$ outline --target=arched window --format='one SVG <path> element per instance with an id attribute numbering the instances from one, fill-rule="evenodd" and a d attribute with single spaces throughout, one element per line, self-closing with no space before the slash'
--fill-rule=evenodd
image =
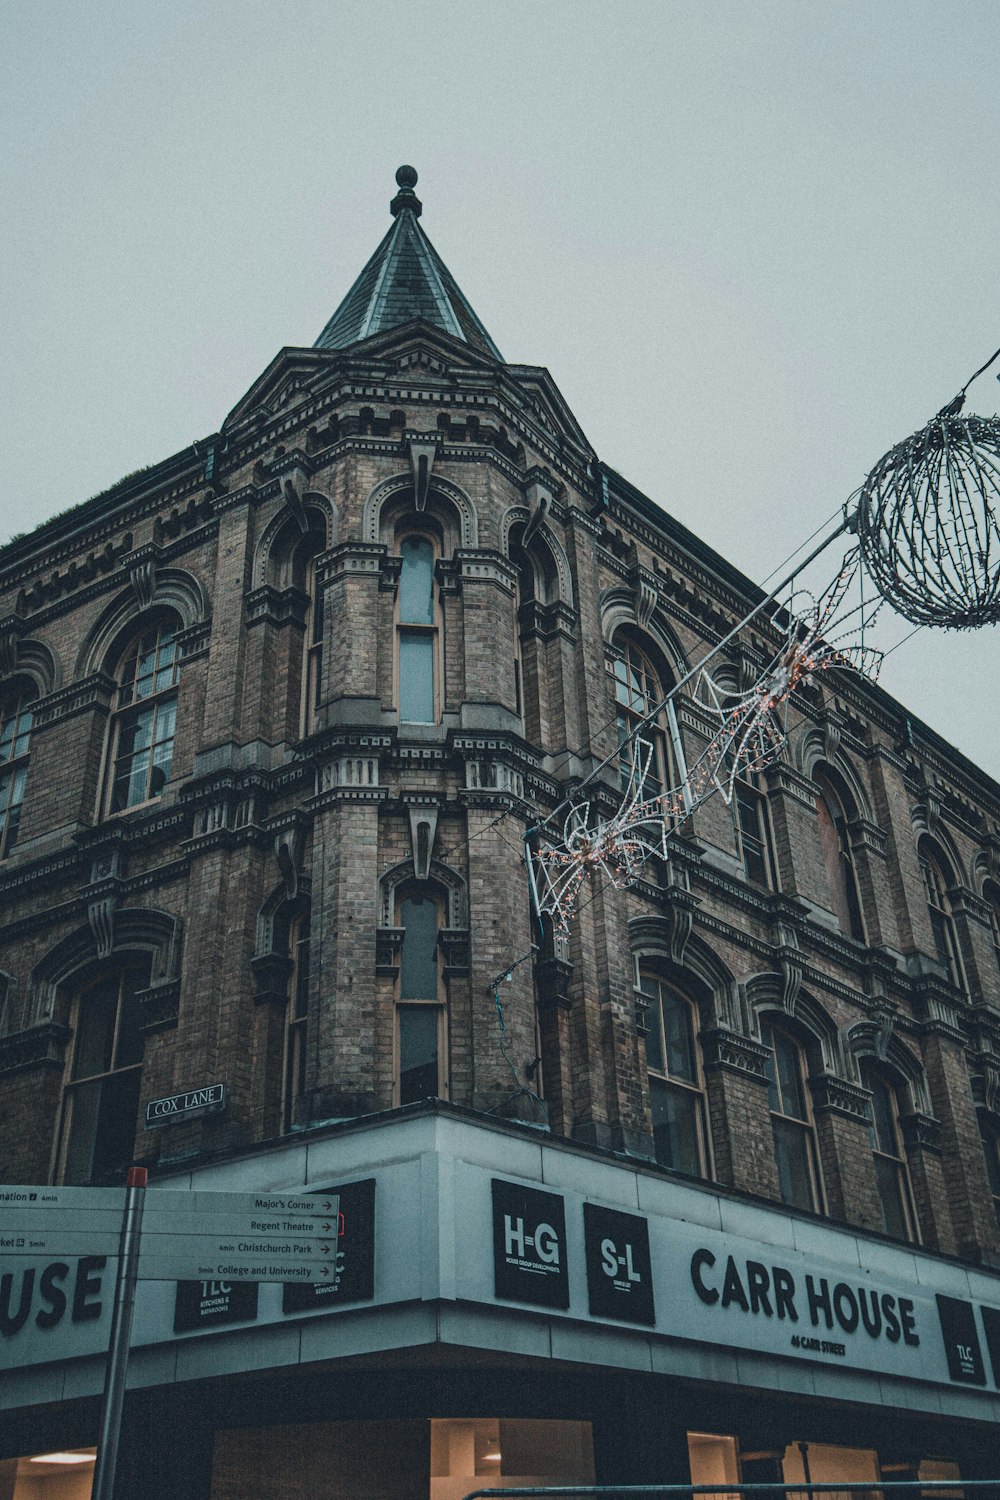
<path id="1" fill-rule="evenodd" d="M 860 942 L 865 940 L 858 889 L 847 830 L 847 817 L 843 799 L 831 776 L 820 768 L 814 772 L 815 801 L 818 817 L 820 842 L 831 904 L 843 934 Z"/>
<path id="2" fill-rule="evenodd" d="M 111 767 L 108 810 L 113 813 L 159 798 L 170 776 L 176 720 L 176 688 L 179 664 L 175 622 L 168 619 L 148 627 L 131 644 L 122 658 L 116 674 L 118 682 L 117 703 L 111 730 Z"/>
<path id="3" fill-rule="evenodd" d="M 5 857 L 15 845 L 18 835 L 27 777 L 29 742 L 33 716 L 33 704 L 38 695 L 33 685 L 21 683 L 10 688 L 0 700 L 0 858 Z"/>
<path id="4" fill-rule="evenodd" d="M 694 1007 L 676 991 L 653 974 L 640 970 L 637 986 L 647 1002 L 646 1021 L 646 1053 L 656 1159 L 663 1164 L 694 1176 L 708 1176 L 704 1100 L 695 1033 Z"/>
<path id="5" fill-rule="evenodd" d="M 137 958 L 135 962 L 103 974 L 82 986 L 74 999 L 71 1016 L 74 1037 L 68 1076 L 64 1088 L 60 1156 L 62 1181 L 68 1184 L 121 1184 L 123 1171 L 131 1164 L 137 1125 L 143 1056 L 143 1039 L 137 993 L 149 986 L 150 963 Z"/>
<path id="6" fill-rule="evenodd" d="M 734 782 L 733 815 L 738 849 L 747 879 L 753 884 L 769 888 L 773 887 L 773 861 L 767 800 L 756 773 L 748 772 Z"/>
<path id="7" fill-rule="evenodd" d="M 434 584 L 435 547 L 429 536 L 410 532 L 399 540 L 401 563 L 397 609 L 397 670 L 399 714 L 401 723 L 433 723 L 437 721 L 440 695 L 438 656 L 438 628 Z"/>
<path id="8" fill-rule="evenodd" d="M 807 1072 L 801 1046 L 789 1033 L 767 1020 L 761 1022 L 761 1039 L 768 1050 L 765 1065 L 775 1153 L 782 1201 L 791 1206 L 810 1211 L 822 1211 L 821 1195 L 815 1135 L 806 1080 Z"/>
<path id="9" fill-rule="evenodd" d="M 962 988 L 962 973 L 959 960 L 957 939 L 948 890 L 954 883 L 943 859 L 929 839 L 922 838 L 918 846 L 918 853 L 936 957 L 946 969 L 951 983 L 957 987 Z"/>
<path id="10" fill-rule="evenodd" d="M 447 1074 L 445 1059 L 444 1010 L 438 944 L 440 914 L 437 902 L 425 887 L 408 886 L 398 899 L 398 924 L 403 930 L 399 977 L 399 992 L 396 1010 L 396 1103 L 402 1105 L 430 1097 L 447 1097 Z"/>
<path id="11" fill-rule="evenodd" d="M 293 964 L 289 978 L 288 1003 L 286 1013 L 282 1097 L 282 1121 L 284 1130 L 288 1131 L 293 1124 L 295 1100 L 305 1092 L 305 1074 L 309 995 L 310 918 L 308 910 L 293 918 L 289 931 L 289 955 Z"/>
<path id="12" fill-rule="evenodd" d="M 630 636 L 619 636 L 616 640 L 610 667 L 613 695 L 616 708 L 616 730 L 620 753 L 620 784 L 624 792 L 649 756 L 645 784 L 646 795 L 652 797 L 678 783 L 670 742 L 679 743 L 671 705 L 655 714 L 670 684 L 664 686 L 648 654 Z"/>
<path id="13" fill-rule="evenodd" d="M 887 1234 L 900 1239 L 911 1240 L 916 1239 L 916 1221 L 899 1120 L 900 1113 L 896 1088 L 889 1076 L 869 1058 L 861 1063 L 861 1080 L 872 1096 L 869 1132 L 875 1165 L 875 1172 L 884 1229 Z"/>

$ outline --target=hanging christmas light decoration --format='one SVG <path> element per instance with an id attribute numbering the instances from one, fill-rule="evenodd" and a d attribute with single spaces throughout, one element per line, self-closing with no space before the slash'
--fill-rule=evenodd
<path id="1" fill-rule="evenodd" d="M 881 593 L 904 617 L 915 623 L 965 630 L 1000 621 L 1000 419 L 961 414 L 967 387 L 1000 356 L 1000 349 L 927 425 L 889 451 L 871 471 L 861 492 L 858 520 L 866 567 Z"/>
<path id="2" fill-rule="evenodd" d="M 779 757 L 787 741 L 788 706 L 793 693 L 810 682 L 816 673 L 832 667 L 851 668 L 875 677 L 883 655 L 865 643 L 865 633 L 880 605 L 870 612 L 863 599 L 838 617 L 838 611 L 859 569 L 859 548 L 854 548 L 829 588 L 817 599 L 802 590 L 794 590 L 786 603 L 776 608 L 771 624 L 781 633 L 781 645 L 754 686 L 743 695 L 723 699 L 708 672 L 701 673 L 702 705 L 718 716 L 719 728 L 679 785 L 663 792 L 649 793 L 653 745 L 637 736 L 628 757 L 629 776 L 624 795 L 612 817 L 592 819 L 592 801 L 572 805 L 561 827 L 561 840 L 551 840 L 540 827 L 528 845 L 528 867 L 536 912 L 550 917 L 561 931 L 567 931 L 586 877 L 598 873 L 618 890 L 636 884 L 651 853 L 666 858 L 668 833 L 717 791 L 731 804 L 737 779 L 766 767 Z"/>

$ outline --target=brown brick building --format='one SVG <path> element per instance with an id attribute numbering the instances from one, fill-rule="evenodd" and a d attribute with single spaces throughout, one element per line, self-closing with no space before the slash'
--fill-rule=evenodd
<path id="1" fill-rule="evenodd" d="M 0 1175 L 7 1184 L 109 1184 L 131 1160 L 150 1166 L 152 1189 L 344 1189 L 346 1274 L 326 1301 L 297 1302 L 276 1286 L 215 1293 L 182 1317 L 183 1286 L 142 1286 L 120 1494 L 190 1496 L 296 1494 L 457 1497 L 486 1484 L 802 1478 L 803 1449 L 813 1480 L 996 1473 L 984 1426 L 1000 1415 L 1000 787 L 873 685 L 834 670 L 797 695 L 787 753 L 768 772 L 695 809 L 633 889 L 587 885 L 567 936 L 539 933 L 530 914 L 523 838 L 761 597 L 744 577 L 597 458 L 547 370 L 506 363 L 423 232 L 413 173 L 400 169 L 391 229 L 312 349 L 283 349 L 213 435 L 47 523 L 0 553 Z M 27 1495 L 28 1455 L 94 1445 L 108 1302 L 73 1329 L 21 1258 L 1 1261 L 0 1494 Z M 645 733 L 661 780 L 696 761 L 712 729 L 696 696 L 682 689 Z M 767 627 L 751 626 L 716 660 L 716 680 L 734 694 L 754 681 L 768 655 Z M 147 1122 L 147 1106 L 210 1086 L 217 1108 L 173 1111 Z M 623 771 L 613 759 L 588 794 L 610 808 Z"/>

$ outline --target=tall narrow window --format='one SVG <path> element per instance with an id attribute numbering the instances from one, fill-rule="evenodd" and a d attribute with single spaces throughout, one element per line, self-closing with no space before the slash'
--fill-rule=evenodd
<path id="1" fill-rule="evenodd" d="M 761 1038 L 768 1050 L 765 1064 L 775 1152 L 782 1202 L 811 1212 L 820 1209 L 819 1179 L 815 1139 L 808 1098 L 802 1049 L 790 1035 L 765 1020 L 761 1025 Z"/>
<path id="2" fill-rule="evenodd" d="M 707 1176 L 705 1140 L 704 1105 L 696 1047 L 693 1006 L 653 974 L 639 972 L 639 989 L 648 1002 L 646 1049 L 656 1159 L 663 1164 L 694 1176 Z"/>
<path id="3" fill-rule="evenodd" d="M 620 753 L 620 784 L 624 792 L 646 765 L 645 790 L 648 797 L 656 796 L 675 781 L 665 728 L 666 713 L 656 711 L 664 696 L 664 690 L 650 660 L 634 641 L 626 639 L 620 645 L 611 665 L 612 690 L 616 707 L 616 729 Z"/>
<path id="4" fill-rule="evenodd" d="M 289 953 L 292 960 L 292 969 L 289 982 L 288 1008 L 286 1014 L 282 1115 L 284 1130 L 289 1130 L 293 1124 L 295 1100 L 305 1092 L 305 1075 L 309 990 L 310 921 L 309 913 L 305 912 L 296 918 L 291 925 L 289 936 Z"/>
<path id="5" fill-rule="evenodd" d="M 400 542 L 401 567 L 398 602 L 398 681 L 400 721 L 404 723 L 432 723 L 436 721 L 435 661 L 437 652 L 437 634 L 434 598 L 434 548 L 427 536 L 407 535 Z"/>
<path id="6" fill-rule="evenodd" d="M 165 622 L 147 629 L 131 646 L 119 667 L 117 709 L 113 726 L 113 762 L 108 810 L 114 813 L 159 797 L 170 776 L 175 731 L 178 660 L 175 625 Z"/>
<path id="7" fill-rule="evenodd" d="M 1000 1131 L 992 1124 L 987 1124 L 980 1118 L 980 1132 L 985 1155 L 988 1179 L 997 1222 L 1000 1224 Z"/>
<path id="8" fill-rule="evenodd" d="M 0 701 L 0 859 L 8 854 L 17 841 L 27 778 L 29 742 L 33 716 L 32 704 L 37 695 L 32 687 L 23 686 L 13 690 Z"/>
<path id="9" fill-rule="evenodd" d="M 62 1179 L 65 1183 L 88 1184 L 121 1183 L 123 1170 L 131 1163 L 138 1113 L 143 1053 L 143 1040 L 137 993 L 149 985 L 149 964 L 127 968 L 102 977 L 81 990 L 74 1008 L 74 1041 L 68 1081 L 65 1085 L 62 1136 Z"/>
<path id="10" fill-rule="evenodd" d="M 1000 887 L 992 882 L 986 882 L 982 893 L 988 905 L 991 930 L 995 955 L 998 967 L 1000 969 Z"/>
<path id="11" fill-rule="evenodd" d="M 440 975 L 438 953 L 439 910 L 434 899 L 418 889 L 411 888 L 399 904 L 399 921 L 404 933 L 401 956 L 397 1013 L 397 1103 L 402 1105 L 430 1097 L 444 1096 L 446 1089 L 444 1062 L 443 1007 L 440 1001 Z"/>
<path id="12" fill-rule="evenodd" d="M 814 773 L 815 797 L 821 847 L 831 903 L 842 933 L 860 942 L 865 940 L 857 884 L 847 829 L 847 820 L 842 799 L 829 776 L 821 770 Z"/>
<path id="13" fill-rule="evenodd" d="M 771 887 L 773 883 L 773 870 L 767 802 L 754 773 L 749 773 L 744 777 L 736 780 L 734 784 L 733 813 L 738 849 L 748 881 L 761 887 Z"/>
<path id="14" fill-rule="evenodd" d="M 862 1082 L 872 1095 L 869 1131 L 884 1229 L 887 1234 L 900 1239 L 911 1240 L 915 1239 L 915 1217 L 899 1122 L 899 1109 L 895 1089 L 889 1079 L 868 1059 L 861 1066 Z"/>
<path id="15" fill-rule="evenodd" d="M 958 987 L 962 986 L 957 940 L 948 891 L 951 882 L 946 875 L 943 863 L 928 840 L 922 838 L 918 851 L 936 958 L 945 966 L 951 983 Z"/>
<path id="16" fill-rule="evenodd" d="M 304 584 L 309 601 L 306 615 L 303 672 L 302 708 L 300 730 L 303 735 L 310 734 L 315 726 L 315 715 L 319 706 L 322 688 L 322 666 L 324 627 L 324 600 L 322 590 L 317 579 L 316 557 L 314 553 L 306 560 Z"/>

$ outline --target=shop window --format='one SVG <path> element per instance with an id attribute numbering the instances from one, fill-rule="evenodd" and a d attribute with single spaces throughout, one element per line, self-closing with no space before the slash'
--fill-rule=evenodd
<path id="1" fill-rule="evenodd" d="M 292 960 L 285 1028 L 282 1107 L 283 1128 L 286 1132 L 292 1127 L 295 1101 L 305 1090 L 305 1074 L 309 989 L 310 923 L 309 912 L 304 912 L 293 920 L 289 934 L 289 954 Z"/>
<path id="2" fill-rule="evenodd" d="M 430 1500 L 460 1500 L 473 1489 L 545 1486 L 552 1487 L 595 1483 L 592 1431 L 590 1422 L 554 1420 L 474 1418 L 470 1419 L 431 1419 L 430 1472 Z"/>
<path id="3" fill-rule="evenodd" d="M 747 880 L 756 885 L 769 888 L 773 885 L 773 866 L 767 801 L 754 772 L 734 782 L 733 813 L 737 845 Z"/>
<path id="4" fill-rule="evenodd" d="M 961 989 L 962 985 L 956 933 L 948 890 L 953 883 L 944 861 L 929 840 L 923 838 L 917 848 L 936 957 L 945 968 L 952 984 Z"/>
<path id="5" fill-rule="evenodd" d="M 617 742 L 620 748 L 619 771 L 621 790 L 626 793 L 648 758 L 644 789 L 645 797 L 654 797 L 678 783 L 670 745 L 679 743 L 671 705 L 661 708 L 665 690 L 650 658 L 631 637 L 617 639 L 610 665 L 612 692 L 615 704 Z"/>
<path id="6" fill-rule="evenodd" d="M 438 628 L 434 592 L 435 547 L 427 535 L 411 534 L 403 537 L 399 544 L 401 563 L 397 608 L 398 676 L 399 717 L 401 723 L 436 723 L 439 692 L 438 673 Z"/>
<path id="7" fill-rule="evenodd" d="M 767 1020 L 761 1023 L 761 1039 L 768 1050 L 765 1065 L 775 1153 L 782 1201 L 790 1206 L 809 1211 L 822 1211 L 816 1145 L 806 1082 L 806 1069 L 802 1048 L 790 1034 Z"/>
<path id="8" fill-rule="evenodd" d="M 738 1485 L 740 1481 L 740 1467 L 737 1438 L 730 1436 L 690 1431 L 687 1435 L 691 1485 L 696 1486 L 709 1486 Z M 715 1496 L 713 1500 L 737 1500 L 736 1494 L 727 1494 L 723 1491 Z"/>
<path id="9" fill-rule="evenodd" d="M 33 704 L 37 696 L 34 686 L 23 685 L 9 691 L 0 702 L 0 858 L 5 857 L 13 848 L 17 841 L 27 778 L 29 742 L 33 718 Z"/>
<path id="10" fill-rule="evenodd" d="M 427 1098 L 446 1097 L 445 1039 L 438 938 L 440 914 L 436 900 L 427 891 L 411 886 L 398 903 L 398 922 L 404 933 L 400 960 L 399 995 L 396 1011 L 396 1104 L 403 1105 Z"/>
<path id="11" fill-rule="evenodd" d="M 149 962 L 104 974 L 81 989 L 74 1002 L 71 1019 L 74 1036 L 67 1082 L 64 1088 L 61 1154 L 63 1183 L 87 1185 L 120 1184 L 132 1158 L 138 1116 L 143 1054 L 143 1038 L 137 994 L 149 985 Z"/>
<path id="12" fill-rule="evenodd" d="M 782 1460 L 784 1483 L 789 1486 L 806 1483 L 827 1485 L 877 1483 L 880 1477 L 877 1451 L 846 1446 L 799 1441 L 791 1443 L 785 1448 Z M 827 1490 L 822 1500 L 851 1500 L 851 1492 L 841 1493 Z M 854 1500 L 864 1500 L 863 1495 L 857 1495 Z"/>
<path id="13" fill-rule="evenodd" d="M 897 1239 L 912 1240 L 916 1239 L 914 1210 L 899 1121 L 899 1107 L 895 1087 L 888 1077 L 869 1059 L 861 1063 L 861 1080 L 872 1095 L 869 1130 L 884 1231 Z"/>
<path id="14" fill-rule="evenodd" d="M 707 1176 L 703 1096 L 695 1032 L 695 1015 L 693 1006 L 672 988 L 648 972 L 639 972 L 639 990 L 647 1001 L 646 1022 L 647 1026 L 646 1053 L 656 1159 L 664 1165 L 694 1176 Z"/>
<path id="15" fill-rule="evenodd" d="M 79 1449 L 50 1451 L 9 1461 L 14 1474 L 7 1473 L 7 1465 L 0 1465 L 0 1482 L 3 1486 L 2 1494 L 10 1500 L 90 1500 L 96 1455 L 96 1447 Z"/>
<path id="16" fill-rule="evenodd" d="M 117 705 L 111 728 L 111 769 L 108 808 L 112 813 L 143 804 L 160 796 L 170 776 L 175 732 L 178 655 L 175 624 L 164 622 L 150 627 L 130 645 L 117 671 Z"/>
<path id="17" fill-rule="evenodd" d="M 814 775 L 815 801 L 818 818 L 820 842 L 830 898 L 842 934 L 860 942 L 865 941 L 857 883 L 847 830 L 847 819 L 844 802 L 830 775 L 819 769 Z"/>

